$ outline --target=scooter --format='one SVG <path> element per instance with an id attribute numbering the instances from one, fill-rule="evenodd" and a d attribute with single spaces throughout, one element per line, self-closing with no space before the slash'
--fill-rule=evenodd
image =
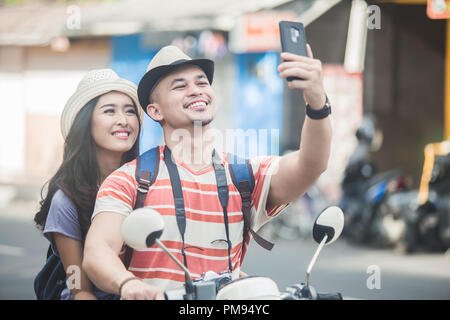
<path id="1" fill-rule="evenodd" d="M 208 271 L 199 279 L 193 279 L 189 271 L 166 247 L 159 239 L 164 231 L 164 221 L 158 212 L 150 208 L 141 208 L 134 211 L 124 220 L 121 230 L 122 236 L 126 244 L 135 249 L 142 250 L 152 246 L 156 243 L 185 273 L 185 286 L 177 290 L 165 291 L 166 300 L 260 300 L 264 299 L 277 300 L 343 300 L 342 295 L 338 293 L 319 293 L 311 286 L 310 281 L 312 269 L 323 247 L 332 243 L 338 239 L 344 226 L 344 217 L 340 207 L 329 207 L 320 213 L 314 223 L 312 233 L 314 239 L 319 245 L 307 269 L 305 283 L 295 284 L 281 291 L 273 280 L 267 277 L 249 276 L 236 279 L 232 279 L 231 274 L 217 274 L 212 271 Z"/>
<path id="2" fill-rule="evenodd" d="M 425 156 L 422 175 L 415 208 L 412 210 L 405 210 L 404 213 L 407 226 L 404 241 L 404 252 L 412 252 L 420 248 L 430 251 L 446 251 L 450 246 L 450 141 L 443 141 L 439 143 L 433 143 L 426 145 L 424 152 Z"/>
<path id="3" fill-rule="evenodd" d="M 382 132 L 377 127 L 373 117 L 366 115 L 363 120 L 355 135 L 358 141 L 357 147 L 350 157 L 341 183 L 343 194 L 339 205 L 344 212 L 345 220 L 344 236 L 349 240 L 359 244 L 369 244 L 379 246 L 391 246 L 401 237 L 405 224 L 401 216 L 390 210 L 389 206 L 386 202 L 391 196 L 407 191 L 409 178 L 399 169 L 378 173 L 375 163 L 372 158 L 372 154 L 380 148 L 382 140 Z"/>
<path id="4" fill-rule="evenodd" d="M 344 196 L 341 201 L 340 206 L 344 208 L 346 223 L 344 234 L 349 240 L 358 243 L 370 244 L 380 246 L 388 246 L 399 236 L 395 235 L 390 235 L 390 233 L 402 233 L 389 231 L 392 224 L 398 221 L 403 224 L 403 220 L 392 214 L 391 210 L 386 210 L 387 201 L 393 195 L 407 191 L 406 176 L 399 170 L 391 170 L 391 171 L 380 173 L 373 176 L 365 181 L 361 181 L 358 185 L 358 194 L 354 194 L 349 195 L 344 192 Z"/>

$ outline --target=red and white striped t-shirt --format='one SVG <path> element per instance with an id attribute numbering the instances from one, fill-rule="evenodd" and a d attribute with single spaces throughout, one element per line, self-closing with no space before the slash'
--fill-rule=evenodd
<path id="1" fill-rule="evenodd" d="M 218 273 L 228 270 L 228 247 L 225 241 L 214 241 L 226 238 L 223 211 L 218 196 L 214 166 L 198 172 L 192 171 L 183 163 L 176 161 L 181 182 L 185 206 L 186 221 L 185 246 L 188 267 L 194 279 L 200 277 L 203 272 L 212 271 Z M 160 146 L 160 164 L 157 179 L 150 187 L 144 205 L 152 208 L 162 215 L 165 225 L 164 231 L 160 239 L 165 245 L 179 260 L 183 262 L 181 251 L 182 241 L 175 217 L 174 200 L 168 171 L 163 158 L 164 146 Z M 97 197 L 93 217 L 102 212 L 115 212 L 126 216 L 131 213 L 135 204 L 138 184 L 135 178 L 136 160 L 124 165 L 109 176 L 100 187 Z M 145 250 L 135 250 L 130 265 L 129 270 L 142 279 L 165 290 L 177 288 L 184 283 L 184 273 L 156 244 Z M 251 163 L 255 179 L 255 186 L 252 194 L 251 221 L 252 228 L 256 231 L 271 218 L 281 212 L 287 206 L 283 205 L 266 210 L 266 203 L 270 186 L 271 176 L 278 165 L 279 157 L 273 156 L 253 158 Z M 241 256 L 246 254 L 242 252 L 243 230 L 242 198 L 232 182 L 229 170 L 225 170 L 229 189 L 228 215 L 230 240 L 232 244 L 231 255 L 233 275 L 238 275 L 241 264 Z M 222 162 L 226 168 L 228 163 L 224 153 Z"/>

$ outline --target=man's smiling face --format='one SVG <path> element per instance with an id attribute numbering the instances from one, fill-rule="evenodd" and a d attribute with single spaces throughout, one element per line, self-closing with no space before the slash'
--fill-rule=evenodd
<path id="1" fill-rule="evenodd" d="M 160 80 L 152 92 L 152 101 L 147 107 L 147 113 L 155 120 L 160 122 L 162 126 L 166 125 L 174 129 L 192 127 L 193 123 L 200 123 L 204 126 L 209 124 L 215 117 L 217 109 L 215 101 L 215 95 L 206 75 L 202 69 L 194 65 L 187 64 L 178 68 Z"/>

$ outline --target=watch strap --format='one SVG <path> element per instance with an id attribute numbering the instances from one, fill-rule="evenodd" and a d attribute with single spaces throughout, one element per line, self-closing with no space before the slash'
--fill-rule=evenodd
<path id="1" fill-rule="evenodd" d="M 308 105 L 306 105 L 306 113 L 309 118 L 317 120 L 322 119 L 328 117 L 331 113 L 331 106 L 329 102 L 328 97 L 326 97 L 326 102 L 323 108 L 318 110 L 314 109 L 313 109 Z"/>

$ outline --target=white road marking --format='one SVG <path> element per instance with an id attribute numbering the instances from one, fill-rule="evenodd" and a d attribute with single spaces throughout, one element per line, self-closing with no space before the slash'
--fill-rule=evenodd
<path id="1" fill-rule="evenodd" d="M 19 257 L 25 255 L 25 249 L 20 247 L 13 246 L 0 244 L 0 255 L 6 255 Z"/>

